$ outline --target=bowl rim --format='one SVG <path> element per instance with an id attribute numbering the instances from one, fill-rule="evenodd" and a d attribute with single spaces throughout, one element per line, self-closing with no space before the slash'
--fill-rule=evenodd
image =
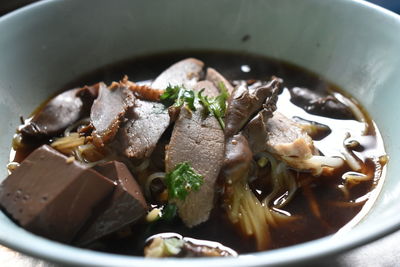
<path id="1" fill-rule="evenodd" d="M 153 266 L 161 264 L 168 266 L 201 266 L 259 266 L 282 265 L 297 264 L 311 260 L 321 258 L 348 250 L 375 240 L 395 231 L 400 229 L 400 213 L 389 220 L 384 221 L 371 230 L 367 236 L 364 232 L 356 231 L 352 233 L 351 238 L 344 236 L 336 238 L 332 235 L 291 246 L 268 251 L 245 254 L 235 258 L 185 258 L 177 260 L 173 258 L 151 259 L 135 256 L 129 256 L 100 252 L 74 247 L 46 239 L 35 235 L 15 225 L 7 218 L 10 222 L 5 225 L 0 225 L 0 244 L 4 245 L 10 248 L 28 255 L 59 263 L 71 265 L 100 266 Z M 365 8 L 398 23 L 400 29 L 400 16 L 393 12 L 369 2 L 362 0 L 336 0 L 337 2 L 350 4 Z M 0 24 L 17 16 L 23 16 L 25 12 L 29 12 L 34 9 L 40 8 L 44 8 L 50 4 L 56 4 L 63 1 L 59 0 L 41 0 L 43 1 L 34 2 L 0 17 Z M 0 216 L 6 216 L 0 212 Z M 37 244 L 31 247 L 31 243 Z"/>

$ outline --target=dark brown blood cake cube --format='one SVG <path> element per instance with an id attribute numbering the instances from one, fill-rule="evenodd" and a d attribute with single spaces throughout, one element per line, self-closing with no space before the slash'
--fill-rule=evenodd
<path id="1" fill-rule="evenodd" d="M 82 234 L 78 236 L 77 243 L 80 245 L 85 245 L 97 239 L 120 229 L 135 222 L 144 216 L 147 210 L 147 205 L 140 188 L 136 181 L 124 163 L 116 161 L 112 161 L 94 167 L 94 169 L 103 175 L 115 181 L 117 185 L 116 189 L 113 193 L 112 197 L 106 200 L 103 206 L 99 207 L 99 214 L 95 217 L 93 221 Z"/>
<path id="2" fill-rule="evenodd" d="M 31 153 L 12 174 L 7 177 L 0 186 L 0 202 L 3 209 L 7 213 L 24 228 L 34 233 L 57 241 L 70 242 L 92 213 L 95 206 L 109 195 L 115 187 L 114 183 L 97 172 L 76 161 L 69 161 L 67 157 L 47 145 L 43 145 Z"/>

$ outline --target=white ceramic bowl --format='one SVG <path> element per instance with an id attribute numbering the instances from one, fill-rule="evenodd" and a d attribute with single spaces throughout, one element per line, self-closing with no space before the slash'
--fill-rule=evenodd
<path id="1" fill-rule="evenodd" d="M 400 227 L 400 206 L 397 202 L 400 194 L 400 165 L 395 163 L 400 161 L 399 121 L 400 53 L 400 17 L 383 9 L 361 1 L 339 0 L 332 1 L 310 0 L 202 0 L 154 0 L 150 1 L 128 0 L 111 1 L 103 0 L 72 1 L 45 1 L 34 4 L 0 18 L 0 123 L 1 127 L 0 154 L 1 178 L 6 177 L 6 166 L 12 136 L 18 124 L 18 115 L 27 115 L 54 91 L 81 74 L 134 56 L 164 51 L 184 49 L 215 49 L 235 51 L 246 51 L 285 60 L 315 72 L 343 87 L 363 104 L 381 129 L 390 160 L 387 170 L 387 177 L 379 197 L 366 217 L 349 232 L 281 249 L 245 255 L 238 258 L 222 259 L 176 259 L 151 260 L 138 257 L 119 256 L 80 249 L 47 240 L 29 233 L 12 223 L 4 214 L 0 213 L 0 243 L 25 253 L 57 262 L 80 265 L 147 266 L 162 264 L 166 266 L 212 266 L 217 265 L 240 266 L 268 265 L 294 263 L 340 252 L 380 237 Z M 240 40 L 247 34 L 252 38 L 245 43 Z"/>

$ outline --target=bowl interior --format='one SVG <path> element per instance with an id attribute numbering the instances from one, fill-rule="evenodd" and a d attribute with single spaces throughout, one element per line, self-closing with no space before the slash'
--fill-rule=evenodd
<path id="1" fill-rule="evenodd" d="M 393 205 L 400 192 L 399 166 L 395 164 L 400 158 L 400 146 L 396 136 L 400 129 L 400 111 L 398 107 L 400 76 L 396 74 L 400 68 L 400 18 L 389 12 L 360 1 L 339 0 L 333 1 L 305 0 L 294 3 L 290 0 L 257 0 L 247 1 L 239 0 L 197 1 L 179 0 L 161 1 L 122 0 L 117 3 L 105 0 L 89 1 L 46 1 L 38 3 L 0 18 L 0 51 L 4 51 L 0 65 L 0 124 L 2 128 L 0 143 L 0 166 L 6 166 L 8 161 L 11 139 L 19 122 L 19 115 L 28 116 L 43 100 L 70 81 L 81 75 L 102 66 L 140 55 L 173 50 L 202 50 L 207 49 L 249 52 L 285 60 L 315 72 L 339 85 L 361 102 L 375 121 L 381 131 L 390 160 L 387 170 L 387 177 L 379 197 L 371 210 L 362 221 L 349 232 L 339 238 L 326 238 L 275 251 L 259 253 L 229 263 L 239 265 L 286 263 L 340 251 L 378 237 L 398 227 L 400 222 L 400 205 Z M 136 263 L 147 264 L 153 263 L 132 257 L 113 256 L 72 248 L 37 237 L 17 227 L 0 213 L 0 242 L 25 252 L 57 261 L 84 264 L 91 263 L 121 265 Z M 220 264 L 221 260 L 203 260 L 191 261 L 191 264 Z M 0 172 L 0 180 L 7 176 L 5 167 Z M 242 37 L 249 35 L 249 41 L 243 42 Z"/>

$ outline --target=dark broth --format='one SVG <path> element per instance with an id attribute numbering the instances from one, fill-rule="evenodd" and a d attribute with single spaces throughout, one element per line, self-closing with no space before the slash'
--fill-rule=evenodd
<path id="1" fill-rule="evenodd" d="M 103 81 L 108 84 L 113 81 L 120 80 L 125 73 L 133 81 L 146 81 L 151 80 L 173 63 L 188 57 L 198 58 L 217 70 L 230 80 L 267 80 L 273 75 L 283 78 L 285 87 L 306 87 L 312 90 L 335 92 L 346 95 L 342 90 L 318 76 L 303 69 L 285 62 L 250 54 L 206 51 L 189 51 L 160 54 L 140 57 L 117 64 L 103 67 L 90 74 L 82 76 L 65 86 L 63 90 Z M 283 209 L 298 218 L 289 223 L 283 224 L 276 228 L 271 228 L 272 238 L 272 249 L 291 245 L 319 238 L 336 232 L 360 212 L 365 202 L 362 197 L 368 198 L 368 194 L 375 188 L 378 181 L 378 175 L 372 180 L 358 184 L 349 190 L 349 196 L 345 197 L 343 193 L 338 187 L 343 183 L 342 174 L 351 169 L 346 165 L 327 177 L 312 178 L 305 188 L 299 188 L 294 199 Z M 248 253 L 256 251 L 254 239 L 243 237 L 227 218 L 224 210 L 219 202 L 212 212 L 210 220 L 192 229 L 186 228 L 180 220 L 176 219 L 170 223 L 157 222 L 150 225 L 144 222 L 132 226 L 132 234 L 124 238 L 118 238 L 114 234 L 94 244 L 91 248 L 103 251 L 134 255 L 143 255 L 143 247 L 147 238 L 154 234 L 162 232 L 176 232 L 184 236 L 220 242 L 240 253 Z M 335 120 L 308 114 L 290 102 L 290 96 L 285 89 L 278 102 L 278 111 L 290 117 L 296 115 L 304 119 L 313 121 L 317 119 L 322 121 L 331 128 L 330 139 L 324 139 L 315 142 L 317 148 L 329 154 L 329 148 L 340 145 L 343 140 L 341 135 L 346 131 L 359 128 L 359 121 L 346 120 L 345 126 L 342 120 Z M 367 119 L 367 137 L 360 137 L 356 139 L 361 143 L 356 151 L 359 159 L 375 158 L 385 154 L 379 133 L 367 114 L 363 111 Z M 309 203 L 310 191 L 318 204 L 320 212 L 320 219 L 313 215 Z M 376 165 L 372 160 L 366 160 L 363 167 L 369 172 L 375 173 Z M 310 178 L 308 174 L 294 173 L 299 183 Z M 16 160 L 20 161 L 27 155 L 27 151 L 17 151 Z"/>

